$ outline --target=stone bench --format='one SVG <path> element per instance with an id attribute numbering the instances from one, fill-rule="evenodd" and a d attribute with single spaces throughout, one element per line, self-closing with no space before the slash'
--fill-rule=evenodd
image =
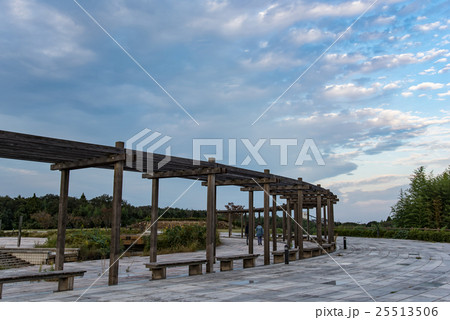
<path id="1" fill-rule="evenodd" d="M 279 251 L 274 251 L 272 252 L 273 258 L 273 264 L 282 263 L 285 261 L 284 258 L 284 254 L 285 254 L 284 250 L 277 250 Z M 293 261 L 297 260 L 297 254 L 299 250 L 298 248 L 296 249 L 290 249 L 289 252 L 289 261 Z"/>
<path id="2" fill-rule="evenodd" d="M 233 261 L 242 259 L 243 261 L 243 268 L 250 268 L 255 266 L 255 262 L 257 257 L 261 255 L 257 254 L 241 254 L 239 255 L 234 255 L 217 257 L 216 259 L 221 262 L 220 263 L 220 271 L 228 271 L 233 270 Z"/>
<path id="3" fill-rule="evenodd" d="M 189 276 L 198 275 L 202 275 L 202 265 L 208 261 L 205 259 L 192 259 L 190 260 L 181 260 L 165 262 L 156 262 L 145 264 L 146 268 L 150 269 L 152 273 L 152 280 L 166 279 L 166 269 L 172 267 L 185 266 L 189 266 Z"/>
<path id="4" fill-rule="evenodd" d="M 74 277 L 78 276 L 82 277 L 86 271 L 82 270 L 71 271 L 59 270 L 61 271 L 40 272 L 36 272 L 18 273 L 13 275 L 5 276 L 0 276 L 0 300 L 2 296 L 3 283 L 11 283 L 28 281 L 53 280 L 58 280 L 58 289 L 54 292 L 59 292 L 64 291 L 73 290 Z"/>
<path id="5" fill-rule="evenodd" d="M 303 248 L 303 258 L 309 258 L 321 255 L 321 253 L 322 249 L 318 247 L 315 247 L 311 248 Z"/>

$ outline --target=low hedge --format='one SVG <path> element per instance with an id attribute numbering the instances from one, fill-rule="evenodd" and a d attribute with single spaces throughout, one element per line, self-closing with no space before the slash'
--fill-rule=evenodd
<path id="1" fill-rule="evenodd" d="M 386 229 L 382 228 L 378 229 L 378 233 L 376 228 L 366 228 L 360 227 L 350 228 L 340 227 L 336 227 L 334 232 L 342 236 L 366 237 L 369 238 L 384 238 L 403 239 L 418 240 L 436 242 L 450 242 L 450 232 L 441 230 L 430 230 L 408 229 Z"/>

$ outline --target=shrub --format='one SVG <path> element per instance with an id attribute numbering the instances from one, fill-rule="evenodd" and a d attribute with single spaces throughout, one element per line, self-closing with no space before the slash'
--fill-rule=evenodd
<path id="1" fill-rule="evenodd" d="M 158 236 L 157 245 L 158 253 L 187 252 L 202 250 L 206 248 L 206 227 L 198 225 L 185 225 L 181 226 L 176 226 L 164 229 L 162 234 Z M 144 252 L 148 253 L 150 246 L 150 237 L 146 236 L 144 239 L 145 245 Z M 216 232 L 216 245 L 220 244 L 219 232 Z"/>
<path id="2" fill-rule="evenodd" d="M 79 259 L 82 260 L 92 260 L 105 258 L 109 256 L 110 252 L 110 236 L 109 231 L 97 229 L 81 230 L 68 230 L 66 237 L 66 248 L 80 248 Z M 56 248 L 57 235 L 53 233 L 44 244 L 38 246 L 36 247 L 51 248 Z"/>

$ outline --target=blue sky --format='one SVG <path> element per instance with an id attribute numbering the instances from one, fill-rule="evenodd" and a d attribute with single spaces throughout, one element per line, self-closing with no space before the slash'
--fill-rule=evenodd
<path id="1" fill-rule="evenodd" d="M 260 139 L 282 138 L 298 140 L 300 145 L 289 147 L 288 165 L 280 165 L 278 148 L 266 142 L 259 151 L 268 164 L 260 167 L 253 159 L 247 167 L 256 170 L 270 169 L 274 173 L 321 184 L 336 193 L 341 200 L 336 208 L 337 220 L 363 222 L 387 218 L 401 188 L 405 188 L 414 169 L 421 165 L 440 174 L 450 163 L 450 110 L 448 100 L 450 93 L 450 3 L 446 1 L 258 1 L 78 1 L 90 14 L 194 117 L 198 125 L 104 33 L 74 1 L 50 1 L 13 0 L 0 2 L 0 129 L 109 145 L 129 139 L 145 127 L 171 137 L 172 155 L 192 157 L 192 138 L 212 138 L 237 139 L 237 161 L 239 166 L 248 154 L 240 139 L 248 139 L 254 144 Z M 50 171 L 48 165 L 0 159 L 0 194 L 9 196 L 55 193 L 59 191 L 59 174 Z M 70 195 L 79 196 L 82 192 L 91 197 L 112 192 L 112 172 L 99 169 L 74 171 L 71 176 Z M 150 204 L 151 183 L 141 179 L 139 174 L 125 174 L 124 198 L 135 205 Z M 306 161 L 300 166 L 294 164 L 302 143 L 307 138 L 313 139 L 323 156 L 326 166 L 319 166 L 313 161 Z M 175 179 L 161 182 L 161 206 L 170 205 L 192 181 Z M 206 189 L 197 182 L 175 206 L 189 208 L 205 208 Z M 218 209 L 230 200 L 247 206 L 247 196 L 236 187 L 222 187 L 218 193 Z M 306 70 L 304 75 L 253 125 L 254 121 Z M 262 204 L 262 194 L 256 198 L 257 206 Z M 346 32 L 347 28 L 362 14 L 361 18 Z"/>

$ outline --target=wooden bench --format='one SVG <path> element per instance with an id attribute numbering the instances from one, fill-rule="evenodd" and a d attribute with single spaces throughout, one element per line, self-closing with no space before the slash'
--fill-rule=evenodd
<path id="1" fill-rule="evenodd" d="M 205 259 L 192 259 L 190 260 L 182 260 L 166 262 L 157 262 L 145 264 L 145 266 L 151 270 L 152 274 L 152 280 L 166 279 L 166 269 L 172 267 L 185 266 L 189 266 L 189 276 L 198 275 L 202 275 L 202 265 L 208 261 Z"/>
<path id="2" fill-rule="evenodd" d="M 0 276 L 0 300 L 2 296 L 3 283 L 11 283 L 28 281 L 51 280 L 58 280 L 58 289 L 54 292 L 59 292 L 64 291 L 73 290 L 74 277 L 78 276 L 82 277 L 86 271 L 82 270 L 73 271 L 69 271 L 61 270 L 62 271 L 38 272 L 34 272 L 20 273 L 12 275 L 6 276 Z"/>
<path id="3" fill-rule="evenodd" d="M 277 250 L 279 251 L 274 251 L 272 252 L 273 258 L 273 264 L 282 263 L 285 261 L 284 258 L 284 254 L 285 254 L 284 250 Z M 297 249 L 290 249 L 289 252 L 289 261 L 295 261 L 297 258 L 297 252 L 299 251 L 298 247 Z"/>
<path id="4" fill-rule="evenodd" d="M 255 261 L 258 256 L 261 256 L 258 254 L 241 254 L 239 255 L 234 255 L 217 257 L 216 259 L 221 262 L 220 263 L 220 271 L 228 271 L 233 270 L 233 261 L 242 259 L 243 261 L 243 268 L 250 268 L 255 266 Z"/>

